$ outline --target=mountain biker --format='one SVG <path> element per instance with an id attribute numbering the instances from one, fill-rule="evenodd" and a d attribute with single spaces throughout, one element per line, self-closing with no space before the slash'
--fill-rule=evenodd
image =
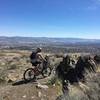
<path id="1" fill-rule="evenodd" d="M 36 67 L 44 61 L 45 61 L 45 57 L 44 59 L 42 52 L 42 48 L 37 48 L 35 52 L 32 52 L 31 56 L 30 54 L 30 58 L 32 65 L 32 66 Z"/>

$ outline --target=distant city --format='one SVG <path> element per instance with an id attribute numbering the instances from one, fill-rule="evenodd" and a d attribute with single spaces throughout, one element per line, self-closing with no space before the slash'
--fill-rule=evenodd
<path id="1" fill-rule="evenodd" d="M 0 37 L 0 49 L 12 49 L 27 50 L 33 50 L 38 47 L 40 47 L 44 48 L 44 51 L 49 52 L 57 52 L 55 51 L 62 52 L 69 52 L 67 53 L 72 52 L 70 53 L 75 52 L 82 52 L 89 53 L 87 52 L 92 53 L 99 53 L 100 51 L 100 40 L 98 39 L 89 39 L 73 38 L 55 38 L 39 37 L 2 37 L 4 36 Z"/>

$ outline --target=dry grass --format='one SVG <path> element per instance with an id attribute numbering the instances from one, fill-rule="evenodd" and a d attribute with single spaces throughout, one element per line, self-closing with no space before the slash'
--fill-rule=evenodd
<path id="1" fill-rule="evenodd" d="M 30 63 L 29 58 L 30 53 L 29 51 L 11 50 L 3 50 L 1 51 L 0 52 L 0 86 L 0 100 L 55 100 L 57 97 L 58 96 L 62 94 L 62 86 L 59 80 L 56 80 L 56 78 L 53 78 L 49 80 L 47 85 L 49 86 L 49 89 L 46 90 L 38 89 L 35 87 L 35 84 L 29 84 L 31 83 L 24 85 L 26 84 L 22 85 L 13 87 L 13 86 L 6 84 L 9 80 L 10 79 L 15 80 L 13 81 L 19 80 L 23 78 L 23 73 L 26 68 L 32 67 Z M 69 85 L 69 93 L 61 97 L 64 98 L 59 100 L 100 100 L 100 66 L 97 71 L 97 74 L 91 74 L 87 76 L 87 82 L 83 84 L 83 83 L 78 84 L 80 85 L 73 85 L 75 86 Z M 63 54 L 57 55 L 52 54 L 52 57 L 50 57 L 50 62 L 52 67 L 57 66 L 62 59 Z M 77 59 L 80 54 L 75 53 L 77 54 L 72 53 L 74 54 L 69 54 L 73 57 L 71 58 Z M 38 97 L 39 92 L 41 92 L 43 96 L 42 97 Z M 5 86 L 1 86 L 3 84 L 5 84 Z"/>

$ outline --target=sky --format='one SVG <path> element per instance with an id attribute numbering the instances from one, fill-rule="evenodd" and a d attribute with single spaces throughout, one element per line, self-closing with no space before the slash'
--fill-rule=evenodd
<path id="1" fill-rule="evenodd" d="M 79 38 L 100 39 L 100 0 L 0 0 L 0 36 L 15 36 L 34 37 L 64 37 Z"/>

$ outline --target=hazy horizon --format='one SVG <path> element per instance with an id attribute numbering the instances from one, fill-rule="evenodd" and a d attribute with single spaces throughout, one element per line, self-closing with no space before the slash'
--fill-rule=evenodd
<path id="1" fill-rule="evenodd" d="M 11 38 L 16 37 L 22 38 L 20 37 L 25 38 L 60 38 L 64 39 L 62 38 L 71 39 L 86 39 L 93 40 L 91 39 L 96 40 L 100 40 L 100 38 L 88 38 L 76 37 L 50 37 L 42 36 L 38 37 L 34 36 L 35 37 L 31 36 L 32 37 L 28 36 L 12 36 L 0 35 L 0 37 L 6 37 L 10 38 L 11 36 Z"/>

